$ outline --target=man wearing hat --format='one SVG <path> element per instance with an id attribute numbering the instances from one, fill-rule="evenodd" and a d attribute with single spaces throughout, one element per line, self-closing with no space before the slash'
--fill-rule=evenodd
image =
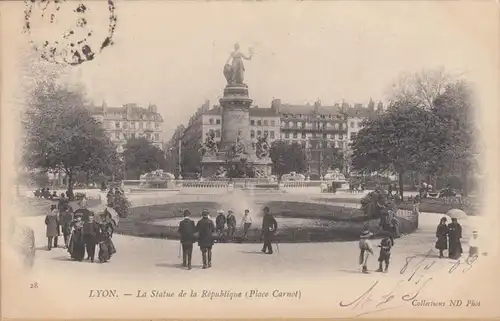
<path id="1" fill-rule="evenodd" d="M 367 263 L 369 256 L 374 254 L 372 245 L 369 239 L 373 234 L 367 230 L 366 230 L 360 235 L 359 248 L 360 248 L 359 263 L 362 267 L 362 272 L 366 274 L 367 273 L 369 273 L 367 267 Z"/>
<path id="2" fill-rule="evenodd" d="M 189 271 L 191 268 L 191 261 L 193 248 L 193 244 L 195 241 L 195 235 L 196 229 L 195 222 L 189 218 L 191 214 L 190 211 L 186 209 L 183 213 L 184 219 L 180 222 L 178 231 L 180 235 L 180 241 L 182 245 L 183 261 L 183 267 L 187 267 Z"/>
<path id="3" fill-rule="evenodd" d="M 212 220 L 208 218 L 209 214 L 208 210 L 204 209 L 202 213 L 202 219 L 198 221 L 196 226 L 196 230 L 198 234 L 198 244 L 202 253 L 203 265 L 203 270 L 212 266 L 211 262 L 212 256 L 212 247 L 214 243 L 213 234 L 215 230 L 215 226 Z"/>
<path id="4" fill-rule="evenodd" d="M 273 254 L 272 241 L 275 233 L 277 229 L 277 221 L 271 213 L 268 207 L 264 207 L 263 211 L 264 213 L 263 221 L 262 226 L 262 233 L 264 240 L 263 247 L 261 251 L 266 254 Z"/>
<path id="5" fill-rule="evenodd" d="M 449 258 L 453 259 L 457 259 L 460 258 L 460 257 L 463 252 L 461 243 L 462 233 L 462 228 L 458 221 L 456 217 L 454 217 L 448 227 L 449 233 L 448 231 L 449 239 L 449 244 L 448 249 L 449 247 L 448 255 L 449 253 Z"/>
<path id="6" fill-rule="evenodd" d="M 252 219 L 249 214 L 249 209 L 245 209 L 244 218 L 243 216 L 242 222 L 241 224 L 244 230 L 243 237 L 245 240 L 247 237 L 248 231 L 252 223 Z"/>
<path id="7" fill-rule="evenodd" d="M 100 228 L 98 223 L 94 221 L 94 214 L 92 213 L 88 216 L 88 221 L 84 223 L 83 228 L 83 238 L 85 245 L 88 257 L 86 258 L 94 262 L 95 252 L 98 241 L 99 234 Z"/>
<path id="8" fill-rule="evenodd" d="M 234 236 L 235 231 L 237 222 L 236 223 L 236 219 L 232 210 L 229 210 L 228 213 L 226 221 L 228 226 L 228 237 L 230 238 Z"/>
<path id="9" fill-rule="evenodd" d="M 220 239 L 222 239 L 223 238 L 224 230 L 226 222 L 226 218 L 223 210 L 219 210 L 216 219 L 216 231 Z"/>

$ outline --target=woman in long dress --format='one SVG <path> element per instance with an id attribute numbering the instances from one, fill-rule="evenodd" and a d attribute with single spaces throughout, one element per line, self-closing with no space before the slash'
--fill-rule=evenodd
<path id="1" fill-rule="evenodd" d="M 447 243 L 448 243 L 447 237 L 449 232 L 448 227 L 446 223 L 448 218 L 444 217 L 443 216 L 440 221 L 439 225 L 437 226 L 436 233 L 437 240 L 435 246 L 435 248 L 439 250 L 439 257 L 442 258 L 444 257 L 443 251 L 448 249 Z"/>
<path id="2" fill-rule="evenodd" d="M 112 223 L 109 222 L 101 225 L 101 238 L 99 244 L 99 252 L 98 256 L 100 263 L 104 263 L 110 260 L 111 256 L 116 253 L 116 249 L 112 241 L 113 227 Z"/>
<path id="3" fill-rule="evenodd" d="M 248 60 L 252 58 L 253 53 L 250 50 L 250 55 L 248 56 L 244 54 L 240 51 L 240 47 L 239 44 L 235 44 L 234 49 L 229 58 L 227 64 L 229 64 L 229 60 L 233 59 L 231 64 L 232 72 L 232 78 L 230 83 L 235 84 L 243 84 L 244 79 L 244 75 L 245 67 L 244 69 L 243 59 Z"/>
<path id="4" fill-rule="evenodd" d="M 81 216 L 77 216 L 74 221 L 72 225 L 72 232 L 71 237 L 69 242 L 68 251 L 70 254 L 72 259 L 79 261 L 83 261 L 85 254 L 85 244 L 83 236 L 83 226 L 84 224 Z"/>

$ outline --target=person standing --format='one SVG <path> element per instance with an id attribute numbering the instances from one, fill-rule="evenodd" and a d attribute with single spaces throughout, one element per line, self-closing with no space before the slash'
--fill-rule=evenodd
<path id="1" fill-rule="evenodd" d="M 263 211 L 264 213 L 263 221 L 262 226 L 262 233 L 264 241 L 262 250 L 261 251 L 266 254 L 273 254 L 272 242 L 274 235 L 277 230 L 278 225 L 276 220 L 270 212 L 269 207 L 264 207 Z"/>
<path id="2" fill-rule="evenodd" d="M 446 223 L 447 222 L 447 218 L 446 217 L 442 217 L 437 227 L 436 232 L 437 242 L 436 240 L 435 248 L 439 250 L 439 258 L 443 258 L 444 256 L 443 252 L 448 249 L 447 239 L 449 231 L 448 227 Z"/>
<path id="3" fill-rule="evenodd" d="M 369 241 L 369 237 L 373 235 L 372 233 L 367 230 L 365 230 L 360 236 L 359 247 L 360 251 L 359 258 L 359 263 L 362 267 L 362 272 L 366 274 L 369 273 L 367 268 L 367 264 L 369 257 L 369 256 L 374 254 L 373 248 L 371 242 Z"/>
<path id="4" fill-rule="evenodd" d="M 117 252 L 112 241 L 113 228 L 113 224 L 110 222 L 105 222 L 100 226 L 101 230 L 99 244 L 99 249 L 98 258 L 100 263 L 104 263 L 108 262 L 113 254 Z"/>
<path id="5" fill-rule="evenodd" d="M 183 214 L 185 218 L 180 222 L 178 231 L 180 235 L 180 241 L 182 246 L 183 264 L 182 262 L 183 267 L 187 267 L 189 271 L 191 268 L 191 263 L 193 247 L 193 244 L 195 241 L 196 226 L 194 221 L 190 219 L 190 215 L 191 215 L 190 211 L 186 209 Z"/>
<path id="6" fill-rule="evenodd" d="M 73 220 L 73 215 L 70 209 L 69 205 L 65 205 L 63 210 L 61 214 L 60 215 L 60 223 L 63 236 L 64 240 L 65 248 L 68 248 L 69 244 L 69 240 L 71 233 L 71 224 Z"/>
<path id="7" fill-rule="evenodd" d="M 69 202 L 67 198 L 66 198 L 64 193 L 61 193 L 60 196 L 58 203 L 58 208 L 60 215 L 65 209 L 66 205 L 69 205 Z"/>
<path id="8" fill-rule="evenodd" d="M 236 223 L 236 219 L 232 210 L 229 210 L 228 213 L 226 221 L 227 222 L 228 230 L 228 234 L 227 234 L 229 238 L 233 237 L 235 232 L 237 221 Z"/>
<path id="9" fill-rule="evenodd" d="M 219 241 L 222 241 L 223 238 L 226 221 L 226 218 L 223 210 L 219 210 L 216 219 L 216 231 L 218 235 Z"/>
<path id="10" fill-rule="evenodd" d="M 393 237 L 390 235 L 383 238 L 378 246 L 379 248 L 380 246 L 380 252 L 378 260 L 379 262 L 379 266 L 378 270 L 375 271 L 378 272 L 383 272 L 387 274 L 390 261 L 391 249 L 394 245 L 394 241 Z M 382 269 L 382 263 L 385 262 L 385 269 Z"/>
<path id="11" fill-rule="evenodd" d="M 241 225 L 242 225 L 244 231 L 243 236 L 244 239 L 248 238 L 247 237 L 248 231 L 252 223 L 252 219 L 250 215 L 249 214 L 249 210 L 247 209 L 245 209 L 244 217 L 243 217 Z"/>
<path id="12" fill-rule="evenodd" d="M 196 230 L 198 234 L 198 244 L 202 253 L 203 269 L 208 268 L 212 266 L 212 249 L 214 242 L 213 238 L 213 234 L 215 230 L 215 226 L 212 220 L 208 218 L 209 214 L 208 210 L 204 209 L 202 213 L 202 219 L 198 221 L 196 226 Z"/>
<path id="13" fill-rule="evenodd" d="M 55 205 L 51 205 L 50 210 L 50 212 L 46 215 L 45 219 L 46 229 L 46 235 L 48 239 L 48 250 L 50 251 L 52 248 L 52 241 L 53 243 L 53 247 L 58 247 L 59 225 L 59 220 L 57 206 Z"/>
<path id="14" fill-rule="evenodd" d="M 90 215 L 87 222 L 84 223 L 83 230 L 83 236 L 86 249 L 88 257 L 86 258 L 94 262 L 95 252 L 98 241 L 99 234 L 100 228 L 98 223 L 94 221 L 94 215 Z"/>
<path id="15" fill-rule="evenodd" d="M 71 258 L 77 261 L 83 261 L 85 254 L 85 244 L 83 234 L 83 228 L 84 224 L 82 220 L 82 215 L 78 215 L 71 224 L 73 229 L 72 232 L 69 243 L 68 250 L 70 254 Z"/>
<path id="16" fill-rule="evenodd" d="M 82 209 L 87 209 L 88 205 L 88 202 L 86 196 L 84 195 L 82 199 L 79 202 L 79 207 Z"/>
<path id="17" fill-rule="evenodd" d="M 452 222 L 448 225 L 449 247 L 448 245 L 449 251 L 448 250 L 449 258 L 454 259 L 459 259 L 463 251 L 461 243 L 462 233 L 462 228 L 460 224 L 458 222 L 457 218 L 452 218 Z"/>

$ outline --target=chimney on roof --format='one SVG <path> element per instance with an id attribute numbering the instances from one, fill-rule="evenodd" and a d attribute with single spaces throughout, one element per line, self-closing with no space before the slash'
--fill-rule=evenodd
<path id="1" fill-rule="evenodd" d="M 157 106 L 155 104 L 151 104 L 151 102 L 148 107 L 149 112 L 153 113 L 157 113 Z"/>
<path id="2" fill-rule="evenodd" d="M 368 104 L 368 108 L 370 111 L 374 111 L 375 109 L 375 105 L 371 97 L 370 100 Z"/>
<path id="3" fill-rule="evenodd" d="M 381 112 L 383 111 L 383 107 L 384 107 L 382 102 L 380 100 L 377 105 L 377 111 Z"/>
<path id="4" fill-rule="evenodd" d="M 341 109 L 343 113 L 346 113 L 349 108 L 350 108 L 349 104 L 344 101 L 343 101 L 341 105 Z"/>
<path id="5" fill-rule="evenodd" d="M 319 109 L 319 108 L 321 105 L 321 101 L 318 99 L 314 104 L 314 112 L 317 113 L 318 113 Z"/>
<path id="6" fill-rule="evenodd" d="M 125 108 L 125 114 L 127 119 L 129 119 L 131 115 L 131 110 L 133 106 L 133 104 L 125 104 L 123 105 Z"/>
<path id="7" fill-rule="evenodd" d="M 281 99 L 273 99 L 271 105 L 271 109 L 275 110 L 275 111 L 279 112 L 281 103 Z"/>

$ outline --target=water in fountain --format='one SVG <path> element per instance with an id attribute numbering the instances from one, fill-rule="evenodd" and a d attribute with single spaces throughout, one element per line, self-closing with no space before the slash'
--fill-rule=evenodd
<path id="1" fill-rule="evenodd" d="M 236 189 L 229 193 L 223 195 L 220 200 L 221 208 L 227 214 L 227 210 L 232 210 L 237 220 L 238 224 L 241 224 L 245 209 L 248 209 L 254 225 L 262 223 L 262 215 L 263 204 L 259 204 L 255 199 L 249 192 L 237 189 Z"/>

